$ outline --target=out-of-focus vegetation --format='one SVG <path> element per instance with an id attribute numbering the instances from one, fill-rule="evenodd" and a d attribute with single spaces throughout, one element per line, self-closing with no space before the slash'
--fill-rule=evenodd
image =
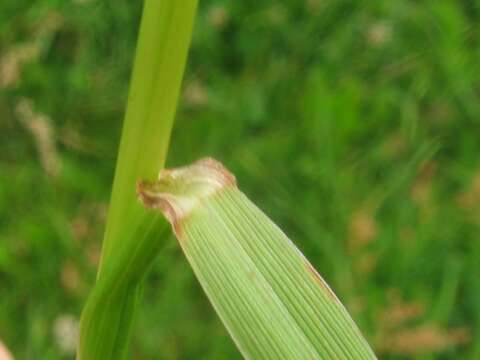
<path id="1" fill-rule="evenodd" d="M 480 137 L 479 66 L 480 7 L 475 2 L 306 0 L 276 1 L 201 1 L 169 157 L 169 165 L 185 164 L 207 154 L 220 159 L 236 173 L 241 188 L 292 237 L 336 291 L 383 359 L 478 359 L 480 355 Z M 20 359 L 72 358 L 78 316 L 95 278 L 142 1 L 54 0 L 4 0 L 0 4 L 0 340 Z M 134 326 L 131 350 L 133 359 L 234 359 L 240 356 L 205 297 L 172 236 L 167 242 L 145 284 L 144 297 Z"/>

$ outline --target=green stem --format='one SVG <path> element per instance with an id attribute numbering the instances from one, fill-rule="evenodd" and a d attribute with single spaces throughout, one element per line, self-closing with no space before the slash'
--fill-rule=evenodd
<path id="1" fill-rule="evenodd" d="M 164 165 L 188 51 L 197 4 L 197 0 L 145 0 L 128 101 L 119 152 L 100 264 L 96 283 L 82 314 L 80 330 L 80 338 L 77 359 L 121 359 L 126 357 L 129 333 L 135 308 L 141 289 L 141 283 L 162 242 L 165 225 L 156 215 L 146 212 L 136 199 L 135 184 L 138 179 L 154 179 Z"/>

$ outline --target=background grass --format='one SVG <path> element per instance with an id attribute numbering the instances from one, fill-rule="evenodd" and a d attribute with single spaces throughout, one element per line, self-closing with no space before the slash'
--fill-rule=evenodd
<path id="1" fill-rule="evenodd" d="M 207 155 L 217 157 L 236 173 L 241 188 L 294 239 L 340 296 L 382 359 L 478 359 L 480 355 L 480 170 L 479 33 L 480 7 L 471 1 L 372 1 L 320 0 L 272 2 L 202 0 L 200 6 L 168 163 L 177 166 Z M 7 0 L 0 3 L 0 338 L 19 359 L 71 359 L 76 322 L 95 276 L 113 173 L 142 1 L 112 0 Z M 135 326 L 131 350 L 133 359 L 237 359 L 237 351 L 208 303 L 174 239 L 169 238 L 145 285 L 144 298 Z"/>

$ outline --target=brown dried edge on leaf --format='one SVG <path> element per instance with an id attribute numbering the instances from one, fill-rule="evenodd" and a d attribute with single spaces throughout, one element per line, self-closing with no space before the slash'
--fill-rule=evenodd
<path id="1" fill-rule="evenodd" d="M 236 177 L 231 173 L 218 161 L 211 157 L 203 158 L 188 166 L 170 169 L 165 169 L 161 170 L 156 181 L 138 181 L 136 189 L 137 195 L 144 206 L 150 209 L 160 210 L 172 226 L 173 230 L 178 237 L 181 234 L 180 227 L 181 222 L 197 207 L 198 203 L 215 194 L 224 188 L 236 186 Z M 182 191 L 175 194 L 175 186 L 182 185 Z M 192 192 L 188 192 L 190 185 Z M 204 185 L 200 187 L 197 185 Z"/>
<path id="2" fill-rule="evenodd" d="M 309 273 L 313 278 L 315 282 L 319 285 L 329 298 L 335 302 L 336 303 L 340 304 L 340 302 L 336 295 L 334 293 L 329 286 L 309 261 L 305 259 L 305 265 Z"/>

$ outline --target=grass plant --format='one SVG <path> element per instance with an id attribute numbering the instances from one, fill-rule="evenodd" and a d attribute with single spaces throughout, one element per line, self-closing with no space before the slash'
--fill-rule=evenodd
<path id="1" fill-rule="evenodd" d="M 479 196 L 480 108 L 477 98 L 480 61 L 477 38 L 480 10 L 473 2 L 404 1 L 370 2 L 309 0 L 277 2 L 201 0 L 199 6 L 167 160 L 169 168 L 187 164 L 206 155 L 220 160 L 238 177 L 240 189 L 288 235 L 333 288 L 379 358 L 387 360 L 412 359 L 480 359 L 480 287 Z M 107 300 L 123 298 L 129 287 L 142 300 L 131 325 L 129 354 L 137 360 L 209 358 L 238 360 L 242 357 L 209 302 L 161 213 L 152 222 L 151 254 L 158 254 L 146 278 L 138 279 L 150 262 L 150 256 L 123 267 L 113 254 L 134 253 L 128 238 L 135 237 L 140 248 L 146 245 L 141 228 L 148 228 L 148 223 L 124 224 L 135 212 L 147 214 L 135 198 L 135 185 L 124 190 L 133 211 L 120 211 L 116 223 L 124 229 L 110 231 L 108 249 L 102 256 L 100 276 L 98 268 L 115 168 L 144 2 L 125 0 L 96 1 L 0 0 L 0 246 L 0 340 L 17 359 L 67 360 L 76 355 L 75 333 L 88 295 L 90 310 L 95 301 L 115 313 L 124 302 Z M 155 179 L 162 164 L 161 155 L 145 174 L 132 175 L 128 182 Z M 144 113 L 151 112 L 150 104 L 174 92 L 152 98 L 142 97 Z M 133 150 L 132 162 L 146 163 L 150 153 Z M 159 36 L 146 47 L 154 55 Z M 144 80 L 153 84 L 152 72 L 145 70 Z"/>
<path id="2" fill-rule="evenodd" d="M 210 299 L 245 358 L 260 359 L 374 358 L 373 353 L 342 305 L 310 264 L 275 226 L 234 187 L 233 176 L 214 160 L 206 160 L 181 171 L 163 171 L 158 183 L 141 182 L 136 190 L 146 205 L 160 207 L 171 222 L 187 256 Z M 138 178 L 152 179 L 164 165 L 197 4 L 194 0 L 183 2 L 146 0 L 119 153 L 97 281 L 82 315 L 77 358 L 81 360 L 108 359 L 121 359 L 127 356 L 131 324 L 141 293 L 141 284 L 162 243 L 165 225 L 158 213 L 143 209 L 136 198 L 135 185 Z M 221 191 L 226 195 L 225 203 L 211 204 L 210 211 L 201 211 L 213 193 L 232 185 L 233 192 Z M 192 212 L 189 226 L 183 226 L 179 220 L 183 211 Z M 166 182 L 172 194 L 157 193 Z M 197 213 L 203 214 L 198 221 L 194 221 Z M 185 231 L 187 239 L 179 234 Z"/>

